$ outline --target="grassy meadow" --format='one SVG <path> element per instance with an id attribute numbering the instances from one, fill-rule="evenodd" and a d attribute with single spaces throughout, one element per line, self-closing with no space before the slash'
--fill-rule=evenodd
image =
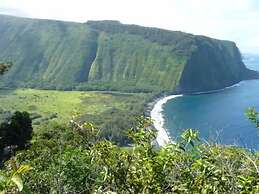
<path id="1" fill-rule="evenodd" d="M 96 92 L 74 91 L 61 91 L 47 90 L 25 89 L 19 89 L 15 90 L 0 90 L 0 106 L 2 110 L 8 111 L 12 111 L 17 110 L 30 112 L 34 118 L 34 124 L 38 124 L 45 121 L 51 120 L 55 120 L 63 123 L 68 122 L 71 117 L 74 113 L 81 115 L 99 115 L 106 111 L 113 109 L 124 111 L 129 111 L 137 106 L 139 110 L 140 106 L 143 106 L 148 94 L 119 93 Z"/>

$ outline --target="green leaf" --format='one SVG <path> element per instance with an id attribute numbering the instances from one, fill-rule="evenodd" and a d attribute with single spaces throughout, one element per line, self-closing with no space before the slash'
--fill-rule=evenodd
<path id="1" fill-rule="evenodd" d="M 31 166 L 27 165 L 21 165 L 17 171 L 16 173 L 21 174 L 25 173 L 31 170 L 33 168 Z"/>
<path id="2" fill-rule="evenodd" d="M 19 191 L 22 191 L 23 187 L 23 183 L 21 177 L 19 175 L 15 175 L 11 178 L 12 182 L 14 182 L 18 188 Z"/>

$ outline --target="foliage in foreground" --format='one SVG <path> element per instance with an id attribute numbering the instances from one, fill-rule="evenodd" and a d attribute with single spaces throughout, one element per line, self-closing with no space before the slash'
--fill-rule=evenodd
<path id="1" fill-rule="evenodd" d="M 153 143 L 156 134 L 150 127 L 151 121 L 142 118 L 136 127 L 130 129 L 128 133 L 129 138 L 134 142 L 131 148 L 124 148 L 116 146 L 111 142 L 100 138 L 98 134 L 99 132 L 94 126 L 89 123 L 81 123 L 73 122 L 71 127 L 54 126 L 50 129 L 48 129 L 34 140 L 29 150 L 20 152 L 17 156 L 17 160 L 21 163 L 27 164 L 33 167 L 24 178 L 24 184 L 30 189 L 32 193 L 107 193 L 111 192 L 120 193 L 219 193 L 259 193 L 259 188 L 258 153 L 252 153 L 244 149 L 217 145 L 207 145 L 200 142 L 198 132 L 192 130 L 188 130 L 183 133 L 180 140 L 177 142 L 158 149 Z"/>
<path id="2" fill-rule="evenodd" d="M 4 122 L 0 123 L 0 137 L 1 141 L 0 146 L 0 162 L 1 160 L 1 153 L 2 149 L 8 146 L 15 146 L 19 148 L 20 149 L 24 149 L 27 143 L 31 140 L 32 136 L 32 122 L 29 113 L 16 111 L 15 113 L 8 115 L 6 119 L 5 117 Z M 0 116 L 0 122 L 1 120 L 2 119 Z"/>
<path id="3" fill-rule="evenodd" d="M 18 193 L 22 191 L 26 192 L 28 190 L 24 187 L 23 183 L 22 178 L 21 176 L 33 168 L 27 165 L 23 165 L 19 166 L 17 165 L 15 160 L 13 159 L 12 158 L 9 162 L 10 171 L 7 173 L 0 172 L 0 194 L 11 193 Z"/>

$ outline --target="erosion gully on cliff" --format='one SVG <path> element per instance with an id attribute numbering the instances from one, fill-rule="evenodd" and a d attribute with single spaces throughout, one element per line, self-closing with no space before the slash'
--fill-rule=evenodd
<path id="1" fill-rule="evenodd" d="M 90 21 L 86 23 L 80 23 L 22 18 L 0 15 L 0 59 L 13 61 L 13 67 L 2 79 L 5 86 L 12 87 L 34 87 L 52 89 L 83 89 L 145 91 L 163 91 L 185 93 L 211 90 L 223 88 L 245 79 L 259 78 L 258 72 L 247 69 L 242 61 L 241 55 L 234 42 L 218 40 L 202 36 L 198 36 L 176 31 L 171 31 L 134 25 L 124 25 L 117 21 Z"/>

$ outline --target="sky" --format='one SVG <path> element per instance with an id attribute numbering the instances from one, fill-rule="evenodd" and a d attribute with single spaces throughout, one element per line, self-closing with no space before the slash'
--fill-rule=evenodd
<path id="1" fill-rule="evenodd" d="M 85 22 L 88 20 L 118 20 L 126 24 L 136 24 L 146 26 L 155 27 L 186 32 L 200 35 L 204 35 L 219 39 L 235 41 L 240 49 L 242 53 L 255 53 L 259 54 L 259 0 L 0 0 L 0 14 L 3 14 L 34 18 L 53 19 L 80 22 Z"/>

